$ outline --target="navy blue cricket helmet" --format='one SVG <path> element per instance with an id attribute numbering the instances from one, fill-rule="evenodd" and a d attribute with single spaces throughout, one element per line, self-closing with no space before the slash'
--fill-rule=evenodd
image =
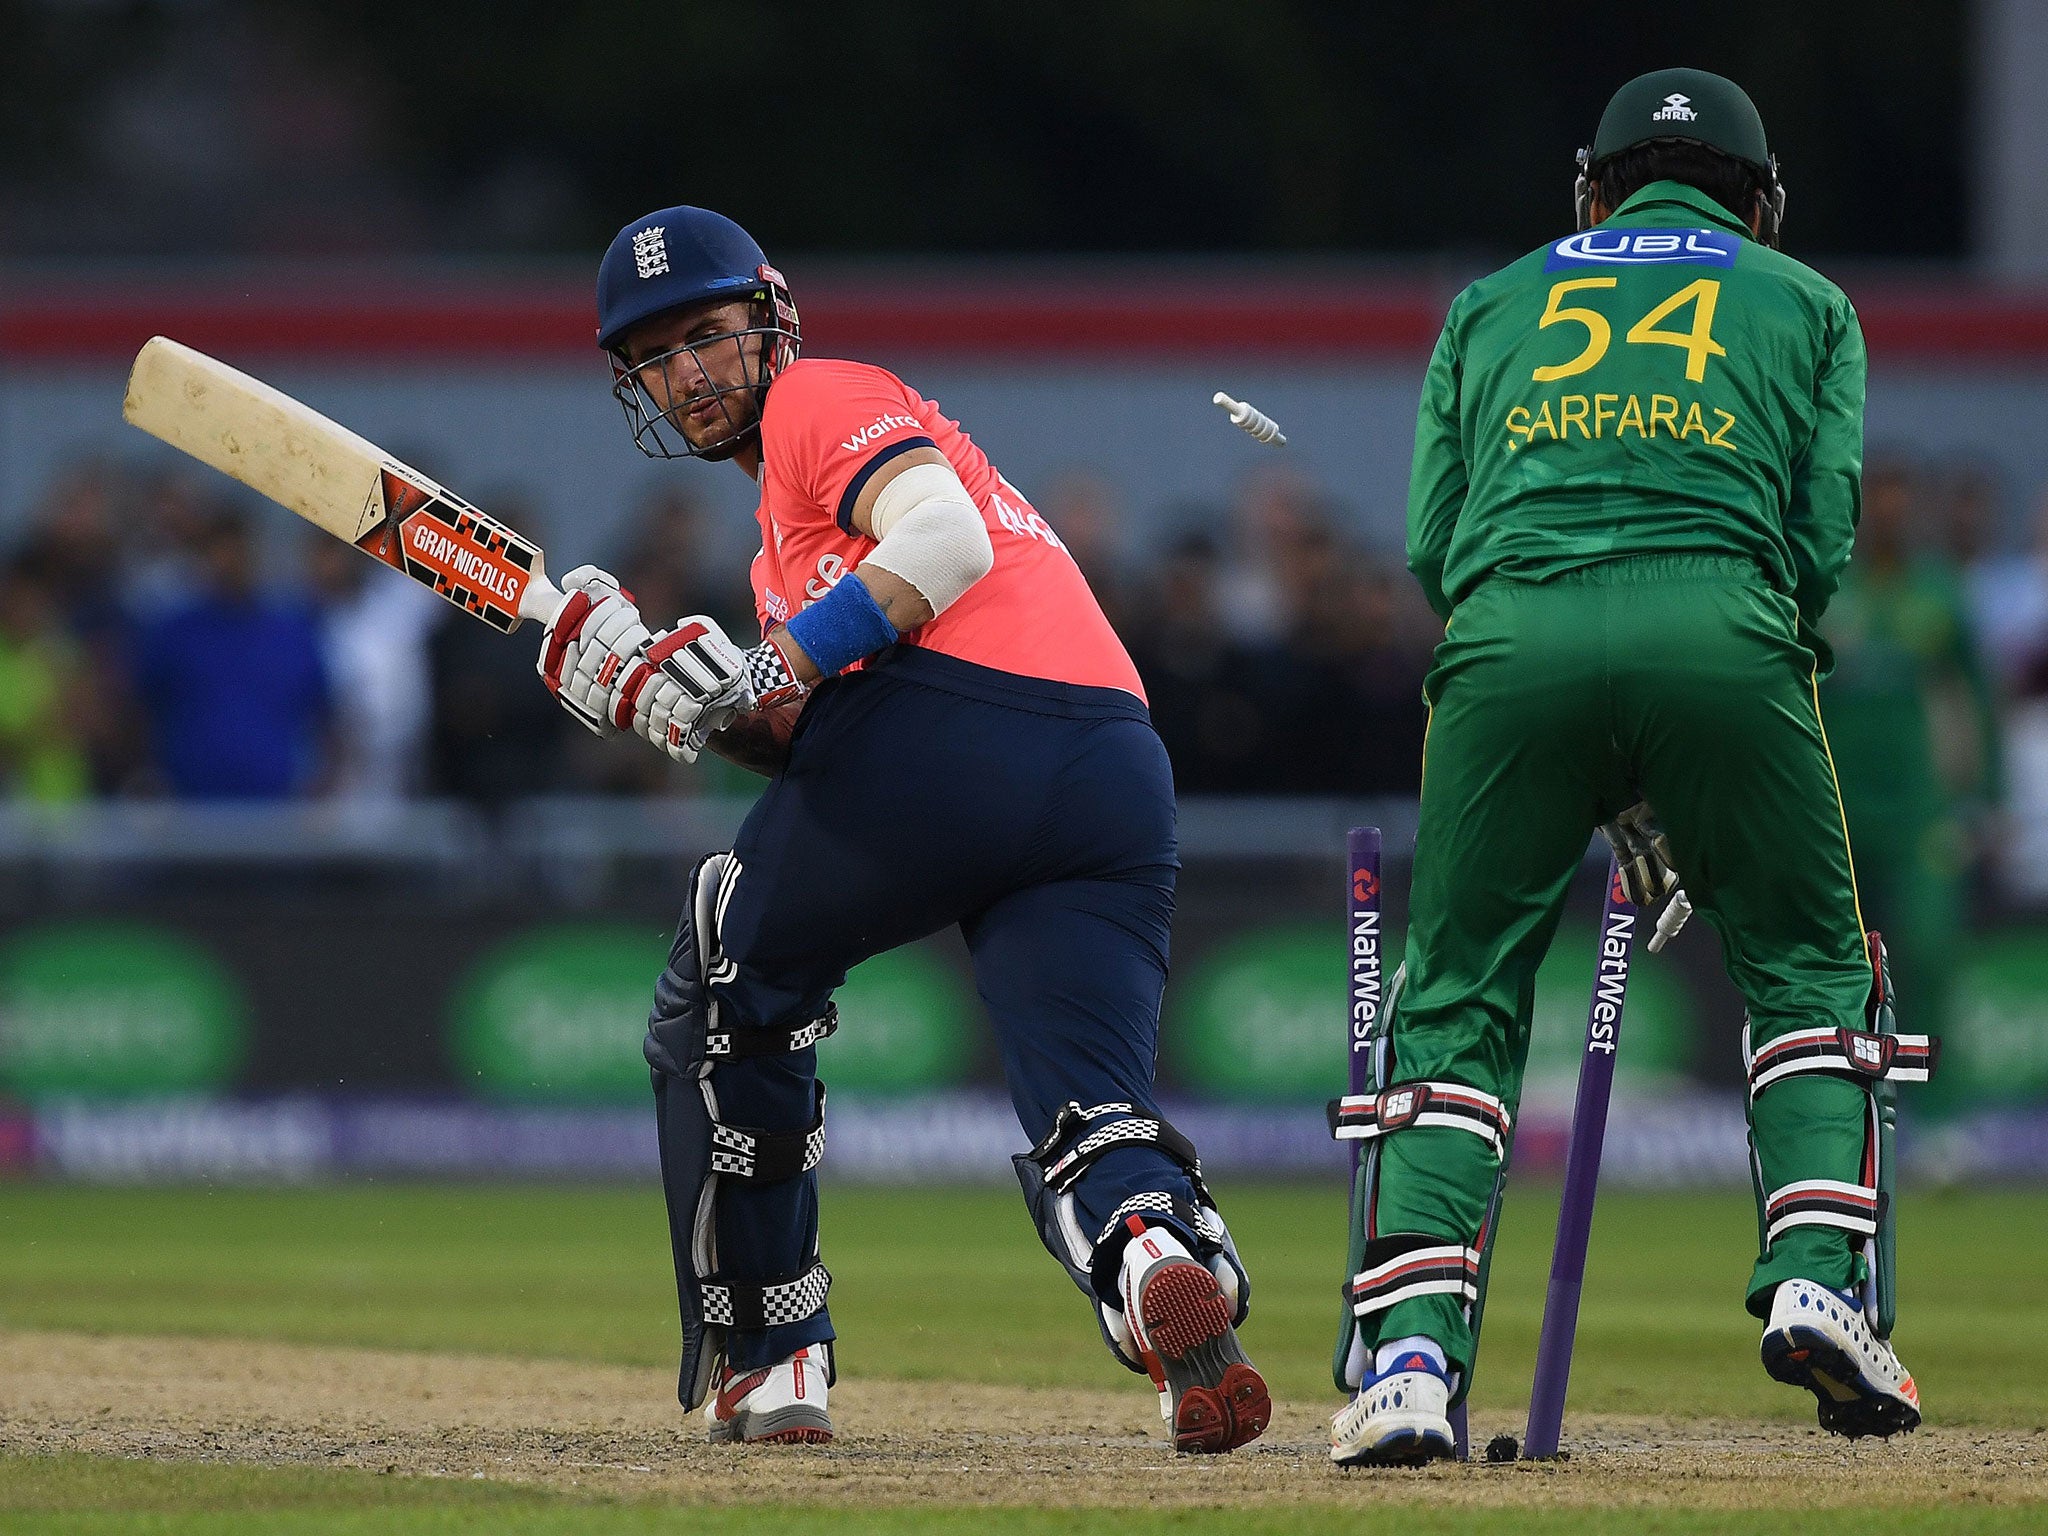
<path id="1" fill-rule="evenodd" d="M 662 209 L 627 224 L 612 241 L 600 264 L 597 289 L 599 346 L 612 355 L 615 393 L 625 409 L 636 445 L 651 456 L 725 459 L 758 430 L 760 402 L 769 382 L 800 353 L 800 322 L 786 283 L 745 229 L 722 214 L 686 205 Z M 712 349 L 731 344 L 744 358 L 749 336 L 760 336 L 758 352 L 740 383 L 709 389 L 724 411 L 728 432 L 712 441 L 695 445 L 682 430 L 678 415 L 707 397 L 671 401 L 666 366 L 678 353 L 689 352 L 706 380 L 716 376 L 711 364 Z M 630 363 L 619 350 L 628 330 L 651 317 L 713 299 L 752 300 L 752 324 Z M 735 409 L 740 394 L 751 394 L 751 409 Z"/>

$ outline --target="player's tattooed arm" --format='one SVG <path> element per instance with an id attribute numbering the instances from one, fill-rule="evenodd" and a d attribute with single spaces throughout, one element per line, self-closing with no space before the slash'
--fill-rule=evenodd
<path id="1" fill-rule="evenodd" d="M 804 703 L 799 700 L 770 709 L 740 716 L 728 727 L 711 735 L 706 743 L 713 752 L 740 767 L 763 776 L 772 777 L 788 763 L 790 740 Z"/>
<path id="2" fill-rule="evenodd" d="M 930 604 L 911 583 L 889 571 L 864 564 L 845 579 L 856 580 L 867 587 L 881 611 L 899 634 L 928 622 L 934 615 Z M 787 625 L 775 627 L 768 638 L 781 651 L 797 682 L 813 687 L 824 678 L 817 665 L 790 634 Z"/>
<path id="3" fill-rule="evenodd" d="M 865 564 L 853 574 L 867 586 L 883 613 L 900 633 L 928 623 L 935 615 L 931 604 L 912 583 L 888 570 Z"/>

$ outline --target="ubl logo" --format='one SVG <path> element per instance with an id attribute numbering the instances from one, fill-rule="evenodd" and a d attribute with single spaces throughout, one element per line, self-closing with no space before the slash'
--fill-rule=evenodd
<path id="1" fill-rule="evenodd" d="M 1369 869 L 1357 869 L 1353 875 L 1352 890 L 1354 901 L 1369 901 L 1377 898 L 1380 889 L 1377 875 Z"/>

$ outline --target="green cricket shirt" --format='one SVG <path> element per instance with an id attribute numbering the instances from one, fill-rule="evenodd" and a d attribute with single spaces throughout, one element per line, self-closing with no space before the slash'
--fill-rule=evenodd
<path id="1" fill-rule="evenodd" d="M 1492 574 L 1533 581 L 1614 557 L 1682 552 L 1748 556 L 1798 605 L 1805 628 L 1819 619 L 1848 560 L 1859 511 L 1866 359 L 1859 323 L 1845 294 L 1824 276 L 1749 237 L 1745 226 L 1701 191 L 1664 180 L 1642 188 L 1600 225 L 1545 246 L 1465 289 L 1453 303 L 1430 364 L 1420 406 L 1409 499 L 1408 562 L 1440 616 Z"/>

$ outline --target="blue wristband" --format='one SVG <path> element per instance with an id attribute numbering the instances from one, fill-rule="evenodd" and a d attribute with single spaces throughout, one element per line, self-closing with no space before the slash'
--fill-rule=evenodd
<path id="1" fill-rule="evenodd" d="M 850 665 L 896 642 L 900 635 L 865 584 L 848 573 L 825 596 L 809 605 L 786 622 L 787 633 L 825 677 L 835 676 Z"/>

